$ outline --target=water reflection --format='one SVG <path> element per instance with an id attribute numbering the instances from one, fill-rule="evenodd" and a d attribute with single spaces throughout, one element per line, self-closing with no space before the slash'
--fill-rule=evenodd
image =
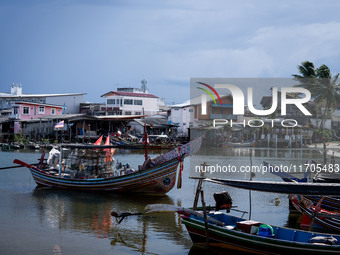
<path id="1" fill-rule="evenodd" d="M 161 254 L 164 249 L 164 244 L 171 242 L 177 245 L 175 249 L 191 248 L 191 242 L 184 227 L 180 222 L 180 217 L 175 213 L 161 213 L 127 217 L 119 225 L 111 215 L 111 211 L 115 211 L 119 213 L 126 212 L 134 213 L 138 212 L 142 212 L 147 204 L 156 203 L 175 204 L 175 202 L 169 196 L 153 196 L 134 194 L 114 194 L 82 192 L 47 189 L 35 189 L 32 194 L 40 224 L 53 228 L 91 235 L 99 239 L 109 239 L 109 245 L 128 248 L 141 253 L 150 253 Z M 179 200 L 176 205 L 181 205 Z M 157 238 L 157 242 L 155 242 L 154 238 Z"/>
<path id="2" fill-rule="evenodd" d="M 204 147 L 202 147 L 197 154 L 200 155 L 218 156 L 241 157 L 250 157 L 248 156 L 257 157 L 280 158 L 296 158 L 294 159 L 303 158 L 321 158 L 321 154 L 317 151 L 312 149 L 302 148 L 291 149 L 279 148 L 262 148 L 250 147 L 228 148 Z"/>

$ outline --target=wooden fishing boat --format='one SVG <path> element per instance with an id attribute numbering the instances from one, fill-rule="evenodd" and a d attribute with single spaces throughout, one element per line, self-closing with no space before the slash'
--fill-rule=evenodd
<path id="1" fill-rule="evenodd" d="M 340 231 L 340 216 L 339 212 L 340 208 L 340 201 L 338 198 L 328 197 L 330 196 L 307 195 L 289 194 L 290 206 L 290 210 L 298 212 L 302 214 L 302 220 L 299 226 L 303 229 L 319 229 L 336 231 Z M 266 162 L 264 164 L 269 167 L 270 172 L 276 175 L 281 177 L 285 182 L 306 183 L 307 179 L 308 172 L 305 172 L 304 176 L 301 180 L 290 174 L 284 172 L 278 171 L 272 171 L 276 167 L 271 165 Z M 315 176 L 312 180 L 315 181 Z"/>
<path id="2" fill-rule="evenodd" d="M 305 196 L 299 195 L 289 195 L 289 198 L 292 204 L 299 212 L 303 214 L 302 220 L 300 226 L 303 229 L 323 229 L 335 231 L 340 231 L 340 211 L 330 211 L 322 208 L 324 198 L 321 198 L 316 205 L 313 201 L 309 199 Z"/>
<path id="3" fill-rule="evenodd" d="M 183 216 L 182 221 L 188 231 L 193 242 L 199 245 L 204 245 L 208 244 L 210 247 L 234 250 L 240 252 L 259 254 L 339 254 L 340 250 L 340 236 L 292 229 L 284 227 L 272 226 L 259 222 L 253 221 L 249 221 L 220 212 L 207 213 L 207 216 L 221 223 L 219 224 L 210 220 L 205 225 L 204 217 L 191 214 Z"/>
<path id="4" fill-rule="evenodd" d="M 325 196 L 323 198 L 324 198 L 322 204 L 321 203 L 321 208 L 331 211 L 336 211 L 334 210 L 340 211 L 340 201 L 339 197 L 335 197 Z M 308 195 L 304 195 L 305 198 L 313 202 L 314 206 L 315 205 L 319 202 L 322 197 L 323 196 L 316 196 Z"/>
<path id="5" fill-rule="evenodd" d="M 202 187 L 202 183 L 203 179 L 200 179 L 198 184 L 193 209 L 197 208 L 198 197 L 200 193 L 202 199 L 203 213 L 199 214 L 195 212 L 177 210 L 184 215 L 182 221 L 185 225 L 193 242 L 200 245 L 204 245 L 210 247 L 234 250 L 238 252 L 260 254 L 336 254 L 340 252 L 340 236 L 307 231 L 299 230 L 276 226 L 272 226 L 259 222 L 250 220 L 245 220 L 239 217 L 231 216 L 218 210 L 231 208 L 232 201 L 227 195 L 219 194 L 214 194 L 217 212 L 206 213 L 208 209 L 205 204 Z"/>
<path id="6" fill-rule="evenodd" d="M 340 183 L 336 182 L 335 183 L 327 182 L 307 182 L 307 176 L 308 172 L 305 172 L 303 179 L 299 179 L 290 174 L 285 171 L 280 171 L 280 169 L 265 162 L 264 161 L 263 166 L 267 168 L 266 171 L 273 174 L 280 176 L 284 182 L 274 181 L 258 181 L 236 180 L 231 179 L 209 178 L 202 178 L 207 181 L 215 183 L 229 186 L 239 188 L 259 191 L 292 194 L 315 195 L 340 195 Z M 193 179 L 203 179 L 200 177 L 193 177 Z"/>
<path id="7" fill-rule="evenodd" d="M 206 180 L 213 183 L 225 185 L 233 187 L 252 190 L 259 191 L 281 193 L 292 194 L 319 195 L 340 195 L 340 183 L 306 183 L 290 182 L 268 181 L 258 181 L 236 180 L 229 179 L 211 178 L 202 178 Z M 201 177 L 191 177 L 194 179 L 201 179 Z"/>
<path id="8" fill-rule="evenodd" d="M 222 147 L 228 148 L 229 147 L 252 147 L 256 146 L 256 141 L 254 138 L 254 140 L 243 142 L 227 142 L 223 144 L 222 143 Z"/>
<path id="9" fill-rule="evenodd" d="M 340 211 L 340 198 L 338 197 L 323 196 L 313 195 L 304 195 L 303 197 L 306 199 L 310 200 L 315 205 L 321 200 L 319 199 L 323 199 L 321 206 L 321 208 L 327 210 L 331 211 L 336 210 Z M 309 172 L 305 170 L 303 178 L 298 178 L 286 172 L 281 171 L 280 172 L 278 167 L 272 165 L 267 162 L 264 161 L 263 164 L 268 168 L 268 172 L 269 172 L 282 178 L 283 181 L 287 182 L 291 182 L 306 183 L 307 181 L 307 177 L 309 174 Z M 316 162 L 312 160 L 310 160 L 305 163 L 308 164 L 316 164 Z M 319 178 L 318 178 L 313 177 L 313 182 L 318 183 L 319 183 L 319 182 Z M 328 183 L 329 183 L 333 183 L 331 178 Z M 327 183 L 328 182 L 321 181 L 320 183 Z M 338 183 L 337 179 L 334 183 Z"/>
<path id="10" fill-rule="evenodd" d="M 146 157 L 145 163 L 134 170 L 125 165 L 118 169 L 114 169 L 112 160 L 110 160 L 110 150 L 114 146 L 92 145 L 64 145 L 65 150 L 61 149 L 61 154 L 65 154 L 64 161 L 61 155 L 59 159 L 53 158 L 56 162 L 55 167 L 47 166 L 40 161 L 39 166 L 34 166 L 21 161 L 17 159 L 13 162 L 28 167 L 38 186 L 66 189 L 90 191 L 138 192 L 155 193 L 166 193 L 174 187 L 176 180 L 177 167 L 183 164 L 183 159 L 199 149 L 202 138 L 198 138 L 169 152 L 152 159 Z"/>

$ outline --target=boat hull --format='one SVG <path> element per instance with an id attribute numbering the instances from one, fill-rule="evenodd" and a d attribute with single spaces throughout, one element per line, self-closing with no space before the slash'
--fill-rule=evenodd
<path id="1" fill-rule="evenodd" d="M 172 189 L 176 181 L 177 168 L 179 163 L 178 159 L 174 159 L 164 163 L 155 167 L 148 169 L 121 176 L 113 177 L 82 180 L 76 179 L 68 179 L 57 176 L 53 176 L 35 167 L 30 167 L 29 169 L 34 179 L 38 186 L 41 186 L 55 188 L 76 190 L 95 191 L 129 192 L 161 193 L 162 194 L 166 193 Z"/>
<path id="2" fill-rule="evenodd" d="M 254 141 L 250 142 L 236 143 L 228 142 L 224 144 L 222 144 L 222 147 L 227 148 L 231 148 L 246 147 L 254 147 L 256 146 L 256 142 Z"/>
<path id="3" fill-rule="evenodd" d="M 207 178 L 204 180 L 218 184 L 239 188 L 259 191 L 280 193 L 293 194 L 316 195 L 340 195 L 340 183 L 309 183 L 281 182 L 259 181 L 234 180 L 233 180 L 231 179 Z M 200 179 L 200 177 L 195 177 L 196 179 Z"/>
<path id="4" fill-rule="evenodd" d="M 230 230 L 224 227 L 220 227 L 212 224 L 208 224 L 208 243 L 209 247 L 212 247 L 225 250 L 227 249 L 245 253 L 258 254 L 334 254 L 338 254 L 340 251 L 340 245 L 320 245 L 284 240 L 280 240 L 273 238 L 263 237 L 256 235 L 234 230 Z M 184 217 L 182 221 L 185 225 L 193 242 L 199 245 L 206 245 L 206 234 L 204 221 L 195 219 L 188 217 Z"/>
<path id="5" fill-rule="evenodd" d="M 339 232 L 340 230 L 340 220 L 338 211 L 332 211 L 335 212 L 334 218 L 332 218 L 332 212 L 322 209 L 316 212 L 325 213 L 325 214 L 329 213 L 329 217 L 325 217 L 316 215 L 315 207 L 311 205 L 314 203 L 306 197 L 295 195 L 290 195 L 289 198 L 292 204 L 299 212 L 303 214 L 302 223 L 301 221 L 300 227 L 303 229 L 309 229 L 311 224 L 313 224 L 312 229 L 321 229 L 334 231 Z"/>

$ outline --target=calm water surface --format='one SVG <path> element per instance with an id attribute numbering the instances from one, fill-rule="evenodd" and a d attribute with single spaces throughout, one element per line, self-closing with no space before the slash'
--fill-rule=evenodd
<path id="1" fill-rule="evenodd" d="M 45 189 L 35 189 L 36 185 L 29 172 L 26 168 L 17 168 L 0 171 L 0 225 L 1 231 L 0 246 L 1 254 L 160 254 L 196 254 L 197 250 L 192 248 L 192 244 L 189 236 L 177 213 L 164 213 L 135 216 L 125 219 L 121 224 L 117 224 L 114 218 L 110 216 L 111 211 L 122 212 L 141 212 L 148 203 L 164 203 L 191 207 L 193 202 L 197 181 L 189 179 L 190 171 L 190 158 L 185 158 L 182 189 L 175 188 L 164 196 L 109 194 L 103 194 Z M 258 192 L 251 192 L 252 206 L 252 219 L 272 224 L 283 226 L 288 224 L 289 216 L 287 195 Z M 253 165 L 268 159 L 273 164 L 290 161 L 304 163 L 308 158 L 321 159 L 321 154 L 311 150 L 293 150 L 261 149 L 251 149 Z M 228 191 L 233 199 L 233 205 L 238 206 L 239 210 L 249 211 L 249 191 L 217 186 L 205 183 L 205 197 L 209 205 L 214 205 L 212 196 L 213 192 Z M 225 151 L 212 151 L 211 154 L 216 156 L 220 162 L 231 162 L 238 165 L 249 164 L 249 148 L 229 149 Z M 39 152 L 32 153 L 22 152 L 0 152 L 0 166 L 10 166 L 15 158 L 19 159 L 28 163 L 35 163 L 40 156 Z M 120 150 L 115 153 L 116 160 L 135 166 L 142 163 L 144 156 L 143 152 Z M 194 159 L 199 162 L 212 160 L 210 156 L 202 156 Z M 281 200 L 277 207 L 274 202 L 277 197 Z M 244 174 L 240 174 L 239 178 L 249 178 Z M 234 215 L 241 216 L 236 211 Z"/>

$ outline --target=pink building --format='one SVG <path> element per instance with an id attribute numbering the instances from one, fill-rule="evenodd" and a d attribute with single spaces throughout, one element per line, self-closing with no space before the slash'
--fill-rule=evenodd
<path id="1" fill-rule="evenodd" d="M 61 115 L 63 111 L 63 106 L 46 104 L 41 103 L 25 102 L 15 102 L 15 103 L 12 107 L 12 118 L 23 120 L 35 119 L 39 119 L 41 117 L 49 115 Z"/>

